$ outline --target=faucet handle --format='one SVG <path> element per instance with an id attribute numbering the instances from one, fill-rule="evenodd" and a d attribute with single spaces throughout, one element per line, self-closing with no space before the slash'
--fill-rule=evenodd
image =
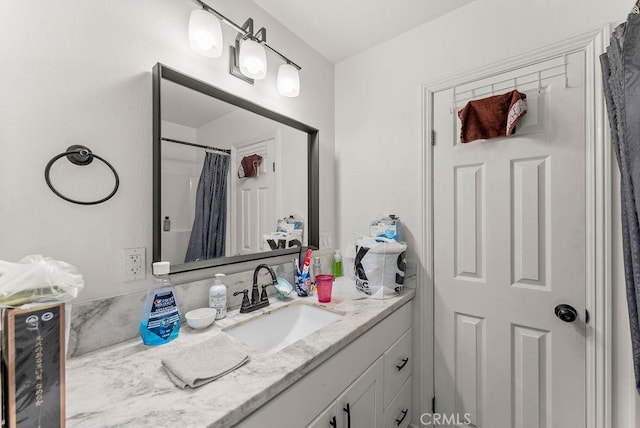
<path id="1" fill-rule="evenodd" d="M 266 290 L 266 288 L 274 284 L 265 284 L 267 285 L 262 285 L 262 290 L 260 298 L 260 301 L 268 301 L 268 296 Z"/>
<path id="2" fill-rule="evenodd" d="M 238 296 L 236 295 L 242 294 L 244 295 L 242 300 L 241 309 L 241 310 L 248 309 L 250 306 L 250 302 L 248 296 L 249 289 L 245 289 L 244 290 L 238 291 L 233 293 L 233 296 Z"/>

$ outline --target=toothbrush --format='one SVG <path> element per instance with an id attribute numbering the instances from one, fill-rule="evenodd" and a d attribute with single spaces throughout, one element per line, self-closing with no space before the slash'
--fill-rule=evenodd
<path id="1" fill-rule="evenodd" d="M 309 248 L 306 253 L 304 261 L 303 269 L 302 273 L 308 275 L 310 264 L 312 252 L 312 249 Z"/>
<path id="2" fill-rule="evenodd" d="M 309 279 L 309 268 L 312 251 L 309 247 L 306 254 L 302 271 L 299 282 L 300 284 L 300 288 L 304 290 L 306 296 L 311 290 Z"/>

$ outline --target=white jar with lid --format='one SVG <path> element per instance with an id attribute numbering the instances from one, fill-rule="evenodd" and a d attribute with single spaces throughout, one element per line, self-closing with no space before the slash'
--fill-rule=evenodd
<path id="1" fill-rule="evenodd" d="M 214 275 L 214 285 L 211 286 L 209 290 L 209 307 L 216 309 L 216 319 L 221 319 L 226 317 L 227 307 L 227 290 L 226 285 L 222 284 L 222 280 L 225 276 L 225 274 L 219 273 Z"/>

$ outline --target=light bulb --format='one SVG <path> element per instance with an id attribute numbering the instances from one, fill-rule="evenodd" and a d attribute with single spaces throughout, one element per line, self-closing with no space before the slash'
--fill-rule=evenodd
<path id="1" fill-rule="evenodd" d="M 238 61 L 241 73 L 246 76 L 258 80 L 266 78 L 267 65 L 265 48 L 259 43 L 249 39 L 241 41 Z"/>
<path id="2" fill-rule="evenodd" d="M 213 37 L 209 33 L 200 31 L 194 34 L 194 41 L 199 49 L 205 51 L 210 49 L 213 47 L 214 43 Z"/>
<path id="3" fill-rule="evenodd" d="M 299 95 L 300 87 L 300 81 L 298 69 L 290 64 L 281 64 L 278 70 L 277 81 L 278 90 L 281 95 L 289 97 L 295 97 Z"/>
<path id="4" fill-rule="evenodd" d="M 245 63 L 246 70 L 251 74 L 254 75 L 260 73 L 262 69 L 262 64 L 255 58 L 248 58 Z"/>
<path id="5" fill-rule="evenodd" d="M 202 9 L 198 9 L 191 12 L 189 23 L 189 39 L 191 48 L 195 51 L 205 56 L 215 58 L 220 57 L 222 53 L 223 40 L 221 26 L 219 20 L 212 14 Z"/>

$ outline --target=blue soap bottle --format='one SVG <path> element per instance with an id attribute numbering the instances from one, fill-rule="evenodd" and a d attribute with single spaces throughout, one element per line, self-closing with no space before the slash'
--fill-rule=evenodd
<path id="1" fill-rule="evenodd" d="M 164 344 L 170 342 L 178 336 L 181 324 L 181 314 L 179 310 L 175 296 L 175 291 L 169 279 L 170 262 L 157 262 L 153 264 L 153 274 L 156 278 L 157 283 L 152 289 L 148 290 L 143 311 L 140 324 L 140 333 L 143 343 L 148 346 L 155 346 Z"/>

